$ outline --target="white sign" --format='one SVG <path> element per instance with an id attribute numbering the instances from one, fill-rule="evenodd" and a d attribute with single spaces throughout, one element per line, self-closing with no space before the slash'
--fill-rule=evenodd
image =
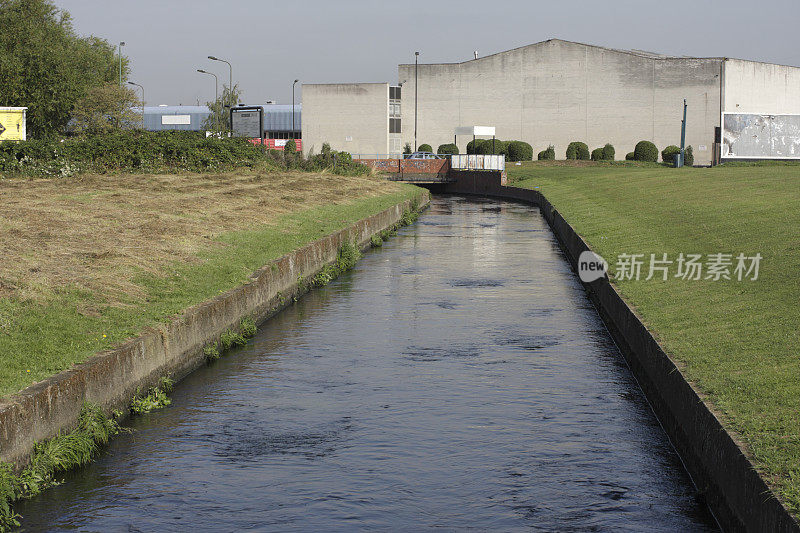
<path id="1" fill-rule="evenodd" d="M 187 114 L 188 115 L 162 115 L 161 120 L 161 125 L 191 125 L 191 116 Z"/>
<path id="2" fill-rule="evenodd" d="M 699 151 L 707 151 L 707 146 L 705 145 L 699 145 L 698 148 Z"/>
<path id="3" fill-rule="evenodd" d="M 286 139 L 276 139 L 274 142 L 275 146 L 278 147 L 285 147 L 286 144 L 288 140 Z"/>

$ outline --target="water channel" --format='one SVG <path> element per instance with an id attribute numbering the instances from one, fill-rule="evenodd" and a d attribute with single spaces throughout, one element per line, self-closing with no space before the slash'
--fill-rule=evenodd
<path id="1" fill-rule="evenodd" d="M 248 345 L 195 373 L 176 387 L 171 407 L 131 420 L 134 431 L 116 438 L 96 462 L 65 477 L 65 483 L 17 507 L 26 530 L 100 531 L 367 530 L 444 530 L 643 531 L 712 531 L 715 525 L 598 316 L 563 257 L 549 228 L 534 208 L 512 203 L 438 196 L 416 224 L 404 229 L 378 249 L 368 252 L 353 271 L 304 297 L 267 323 Z"/>

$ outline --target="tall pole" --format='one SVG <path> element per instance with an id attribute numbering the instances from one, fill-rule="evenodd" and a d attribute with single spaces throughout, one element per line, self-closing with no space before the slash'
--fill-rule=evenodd
<path id="1" fill-rule="evenodd" d="M 208 60 L 209 59 L 226 63 L 229 67 L 229 90 L 232 91 L 232 68 L 231 64 L 227 61 L 223 59 L 218 58 L 214 56 L 208 56 Z"/>
<path id="2" fill-rule="evenodd" d="M 686 122 L 687 104 L 686 99 L 684 99 L 683 112 L 683 117 L 681 131 L 680 161 L 680 165 L 678 166 L 683 166 L 685 159 L 685 140 Z"/>
<path id="3" fill-rule="evenodd" d="M 414 151 L 418 150 L 417 149 L 417 135 L 418 113 L 418 63 L 419 51 L 415 51 L 415 108 L 414 131 Z"/>
<path id="4" fill-rule="evenodd" d="M 292 85 L 292 135 L 294 139 L 295 131 L 295 86 L 299 81 L 299 79 L 295 79 Z"/>
<path id="5" fill-rule="evenodd" d="M 202 69 L 197 69 L 197 72 L 212 75 L 215 79 L 215 102 L 219 99 L 218 93 L 218 79 L 217 75 L 211 72 L 206 71 Z"/>
<path id="6" fill-rule="evenodd" d="M 121 46 L 125 46 L 126 42 L 119 42 L 118 47 L 119 69 L 119 85 L 122 86 L 122 65 Z"/>
<path id="7" fill-rule="evenodd" d="M 128 80 L 128 84 L 139 87 L 141 89 L 142 93 L 142 127 L 144 130 L 144 114 L 145 100 L 145 96 L 144 87 L 140 84 L 129 81 Z"/>

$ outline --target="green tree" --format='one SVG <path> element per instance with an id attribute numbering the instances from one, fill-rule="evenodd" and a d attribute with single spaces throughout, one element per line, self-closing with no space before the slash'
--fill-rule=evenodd
<path id="1" fill-rule="evenodd" d="M 80 37 L 74 31 L 69 13 L 56 7 L 51 0 L 0 0 L 0 106 L 28 106 L 28 130 L 31 137 L 42 138 L 64 132 L 76 103 L 87 95 L 90 88 L 118 81 L 119 58 L 111 44 L 97 37 Z M 127 78 L 128 60 L 122 57 L 123 76 Z"/>
<path id="2" fill-rule="evenodd" d="M 241 96 L 241 91 L 238 84 L 234 84 L 232 89 L 224 84 L 223 88 L 223 92 L 215 101 L 206 103 L 212 113 L 206 119 L 204 123 L 204 128 L 213 132 L 226 132 L 231 130 L 230 119 L 230 108 L 237 105 Z"/>
<path id="3" fill-rule="evenodd" d="M 132 89 L 119 86 L 118 81 L 100 86 L 90 88 L 87 95 L 78 101 L 73 112 L 74 127 L 77 132 L 90 134 L 107 133 L 117 129 L 135 127 L 140 125 L 141 118 L 137 110 L 141 103 Z"/>

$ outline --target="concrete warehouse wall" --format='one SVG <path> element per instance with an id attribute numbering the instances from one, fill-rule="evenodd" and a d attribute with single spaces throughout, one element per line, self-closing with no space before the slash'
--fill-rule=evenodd
<path id="1" fill-rule="evenodd" d="M 389 150 L 389 83 L 355 83 L 353 84 L 303 84 L 302 91 L 303 121 L 302 126 L 303 152 L 307 155 L 311 151 L 319 153 L 324 142 L 328 142 L 333 150 L 344 151 L 354 154 L 387 154 Z"/>
<path id="2" fill-rule="evenodd" d="M 150 329 L 116 349 L 101 353 L 83 363 L 0 401 L 0 461 L 22 464 L 37 442 L 50 438 L 75 426 L 84 399 L 100 405 L 108 412 L 112 409 L 127 411 L 131 399 L 139 388 L 143 391 L 157 384 L 160 377 L 169 373 L 178 380 L 205 362 L 203 347 L 208 343 L 217 341 L 226 329 L 237 329 L 241 319 L 250 315 L 258 323 L 278 311 L 296 295 L 305 290 L 300 280 L 310 280 L 323 266 L 336 260 L 339 248 L 346 242 L 355 242 L 363 248 L 369 246 L 371 236 L 397 223 L 411 202 L 406 201 L 307 245 L 272 262 L 252 274 L 251 281 L 211 300 L 193 307 L 166 324 Z M 429 196 L 426 191 L 421 197 L 420 206 L 428 205 Z"/>
<path id="3" fill-rule="evenodd" d="M 726 112 L 764 114 L 800 114 L 800 68 L 796 67 L 732 59 L 725 59 L 723 69 L 724 88 L 723 97 L 723 109 Z"/>
<path id="4" fill-rule="evenodd" d="M 461 63 L 419 65 L 418 143 L 440 144 L 452 142 L 456 126 L 484 125 L 497 127 L 497 138 L 522 140 L 532 144 L 535 154 L 553 143 L 557 159 L 563 159 L 569 141 L 584 141 L 592 149 L 610 142 L 615 146 L 617 159 L 623 159 L 641 139 L 651 140 L 661 149 L 670 144 L 679 145 L 683 98 L 688 102 L 687 143 L 693 145 L 696 164 L 710 164 L 715 125 L 720 122 L 720 59 L 670 58 L 644 53 L 629 52 L 558 40 L 551 40 Z M 413 143 L 414 106 L 414 64 L 399 65 L 398 78 L 403 83 L 402 129 L 404 142 Z M 459 137 L 459 147 L 463 154 L 469 138 Z"/>

